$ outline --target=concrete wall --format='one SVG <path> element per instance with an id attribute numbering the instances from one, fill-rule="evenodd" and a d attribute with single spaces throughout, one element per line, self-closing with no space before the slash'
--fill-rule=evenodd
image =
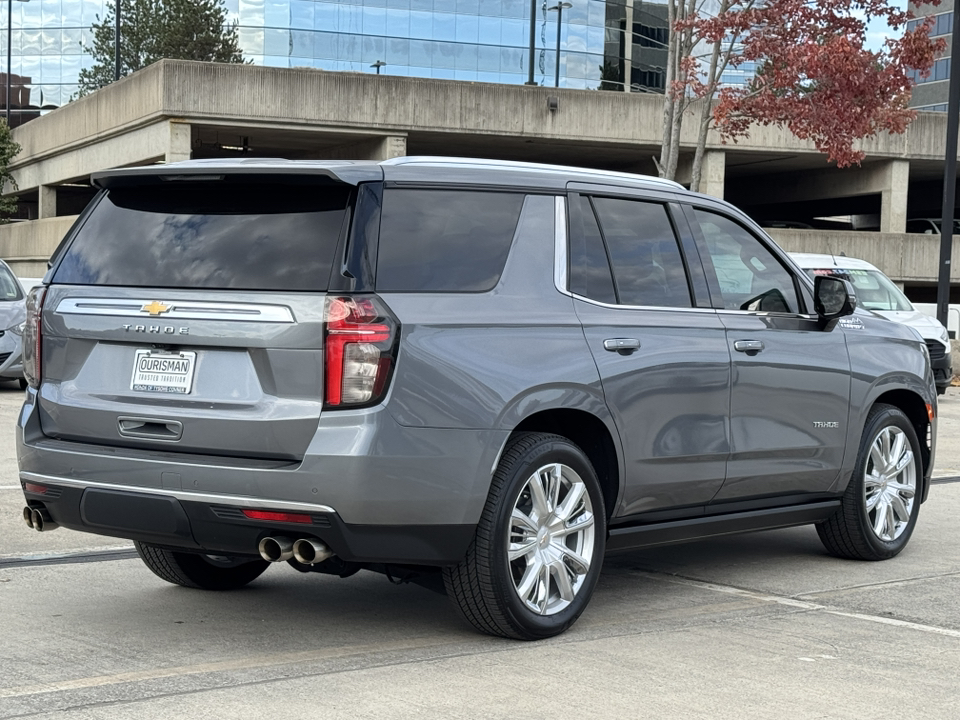
<path id="1" fill-rule="evenodd" d="M 41 277 L 46 273 L 48 260 L 76 219 L 76 216 L 43 219 L 29 222 L 17 222 L 0 225 L 0 255 L 19 277 Z"/>
<path id="2" fill-rule="evenodd" d="M 939 236 L 899 233 L 849 232 L 810 230 L 767 229 L 768 234 L 782 247 L 789 252 L 821 253 L 838 255 L 842 252 L 851 257 L 865 260 L 875 265 L 891 278 L 897 281 L 921 281 L 936 282 L 939 262 Z M 960 262 L 955 262 L 951 270 L 951 282 L 960 281 Z M 960 238 L 954 237 L 953 246 L 953 257 L 960 258 Z"/>

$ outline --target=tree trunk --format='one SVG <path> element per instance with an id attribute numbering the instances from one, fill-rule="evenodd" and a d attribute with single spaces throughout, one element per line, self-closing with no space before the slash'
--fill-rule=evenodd
<path id="1" fill-rule="evenodd" d="M 670 136 L 670 148 L 667 155 L 667 163 L 664 176 L 671 181 L 675 179 L 679 160 L 681 135 L 683 120 L 683 116 L 689 101 L 685 89 L 675 100 Z M 680 77 L 679 65 L 682 58 L 687 58 L 692 52 L 695 46 L 692 28 L 688 28 L 679 34 L 677 46 L 677 55 L 675 59 L 675 73 Z M 693 16 L 696 11 L 696 0 L 689 0 L 687 7 L 679 4 L 678 9 L 681 15 L 680 20 Z"/>
<path id="2" fill-rule="evenodd" d="M 663 111 L 663 138 L 659 161 L 655 160 L 660 177 L 665 177 L 668 164 L 672 138 L 673 118 L 675 105 L 671 90 L 676 74 L 676 67 L 675 58 L 678 42 L 676 34 L 673 30 L 673 25 L 676 19 L 676 0 L 668 0 L 667 4 L 669 33 L 667 62 L 665 74 L 665 91 Z M 631 27 L 627 32 L 633 32 Z"/>
<path id="3" fill-rule="evenodd" d="M 712 102 L 718 82 L 718 71 L 722 39 L 718 39 L 713 45 L 710 64 L 707 78 L 708 84 L 708 89 L 702 101 L 697 141 L 691 173 L 691 182 L 690 189 L 695 192 L 699 192 L 702 173 L 702 168 L 706 142 L 711 118 Z M 721 12 L 725 11 L 727 3 L 725 1 L 721 7 Z"/>

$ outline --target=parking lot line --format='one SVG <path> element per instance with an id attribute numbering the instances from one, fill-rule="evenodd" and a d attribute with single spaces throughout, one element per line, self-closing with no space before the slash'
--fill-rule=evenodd
<path id="1" fill-rule="evenodd" d="M 754 591 L 736 587 L 705 582 L 679 576 L 643 571 L 636 571 L 638 575 L 649 579 L 689 586 L 705 590 L 748 598 L 761 602 L 775 603 L 801 609 L 893 626 L 956 638 L 960 639 L 960 631 L 948 628 L 922 624 L 881 616 L 848 612 L 825 605 L 797 599 L 792 597 Z"/>

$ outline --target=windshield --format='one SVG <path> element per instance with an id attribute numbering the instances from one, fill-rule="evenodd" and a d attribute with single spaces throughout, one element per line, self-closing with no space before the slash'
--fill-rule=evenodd
<path id="1" fill-rule="evenodd" d="M 0 265 L 0 302 L 17 301 L 23 297 L 22 290 L 20 283 L 8 268 L 4 265 Z"/>
<path id="2" fill-rule="evenodd" d="M 832 275 L 847 280 L 852 283 L 855 289 L 859 306 L 869 310 L 892 311 L 912 311 L 913 307 L 905 296 L 890 279 L 878 270 L 847 269 L 841 268 L 822 268 L 820 269 L 806 269 L 807 273 L 814 278 L 819 275 Z"/>
<path id="3" fill-rule="evenodd" d="M 955 235 L 960 235 L 960 220 L 955 219 L 952 233 Z M 942 220 L 935 220 L 933 221 L 939 233 L 942 226 Z"/>

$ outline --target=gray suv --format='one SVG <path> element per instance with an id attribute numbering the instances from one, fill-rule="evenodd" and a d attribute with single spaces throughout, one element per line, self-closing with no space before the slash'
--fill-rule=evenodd
<path id="1" fill-rule="evenodd" d="M 554 636 L 574 624 L 594 590 L 605 553 L 764 529 L 814 523 L 828 551 L 840 557 L 875 560 L 893 557 L 906 545 L 928 490 L 934 452 L 936 393 L 926 346 L 914 330 L 857 308 L 853 287 L 840 277 L 809 278 L 752 221 L 727 204 L 654 178 L 569 168 L 473 160 L 408 158 L 382 162 L 203 161 L 101 172 L 92 178 L 100 191 L 55 252 L 43 285 L 30 293 L 24 339 L 28 389 L 17 432 L 25 522 L 39 531 L 62 527 L 133 540 L 145 564 L 166 582 L 218 591 L 246 585 L 273 563 L 345 577 L 361 569 L 380 571 L 395 581 L 440 582 L 462 616 L 482 632 L 524 640 Z"/>

